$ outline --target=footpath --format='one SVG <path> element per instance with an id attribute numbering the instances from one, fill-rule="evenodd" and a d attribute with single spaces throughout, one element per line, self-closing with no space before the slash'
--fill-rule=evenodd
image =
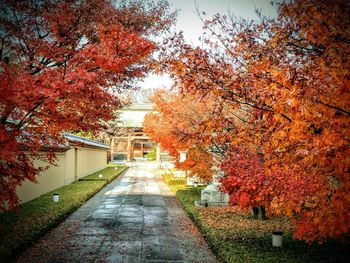
<path id="1" fill-rule="evenodd" d="M 143 162 L 136 165 L 107 186 L 76 211 L 68 218 L 19 256 L 17 262 L 119 262 L 151 263 L 168 262 L 176 263 L 185 262 L 217 262 L 202 236 L 181 208 L 177 200 L 159 174 L 154 173 L 154 163 Z"/>

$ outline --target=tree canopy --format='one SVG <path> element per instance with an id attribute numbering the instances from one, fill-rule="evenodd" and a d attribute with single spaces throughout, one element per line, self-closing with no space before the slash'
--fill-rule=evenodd
<path id="1" fill-rule="evenodd" d="M 16 187 L 25 180 L 36 181 L 36 175 L 46 167 L 33 167 L 33 159 L 40 159 L 52 164 L 55 156 L 53 151 L 62 145 L 62 132 L 69 130 L 99 130 L 103 127 L 101 120 L 106 121 L 114 117 L 113 110 L 119 108 L 122 104 L 117 95 L 124 89 L 130 88 L 133 79 L 145 76 L 152 61 L 151 53 L 158 48 L 154 38 L 168 29 L 174 18 L 174 14 L 169 12 L 168 4 L 164 1 L 157 3 L 138 1 L 127 1 L 115 2 L 106 0 L 78 1 L 79 0 L 55 1 L 48 0 L 23 1 L 1 0 L 0 5 L 0 54 L 1 58 L 0 71 L 0 143 L 1 147 L 0 160 L 0 210 L 18 205 Z M 44 145 L 48 151 L 46 155 L 38 154 Z M 9 60 L 9 53 L 13 54 Z"/>
<path id="2" fill-rule="evenodd" d="M 269 215 L 288 215 L 297 228 L 293 236 L 308 241 L 317 240 L 321 242 L 330 237 L 342 237 L 350 231 L 350 182 L 350 128 L 349 58 L 350 46 L 349 16 L 350 4 L 347 0 L 325 1 L 296 0 L 277 3 L 278 19 L 272 19 L 261 16 L 261 21 L 249 21 L 238 19 L 231 15 L 216 15 L 210 20 L 203 19 L 206 36 L 203 41 L 208 45 L 203 48 L 193 47 L 185 43 L 181 34 L 175 34 L 163 50 L 163 69 L 169 72 L 174 79 L 181 94 L 218 102 L 209 111 L 214 115 L 206 122 L 201 122 L 199 126 L 192 126 L 199 134 L 197 139 L 206 134 L 216 135 L 209 142 L 218 145 L 222 152 L 221 167 L 225 173 L 222 182 L 222 189 L 231 194 L 232 202 L 247 208 L 261 204 L 265 205 Z M 161 110 L 158 119 L 166 118 L 165 125 L 173 120 L 166 117 L 170 108 L 170 102 L 167 109 Z M 189 116 L 181 115 L 180 111 L 174 118 L 186 118 L 177 123 L 188 122 Z M 171 132 L 178 142 L 186 132 L 178 134 Z"/>

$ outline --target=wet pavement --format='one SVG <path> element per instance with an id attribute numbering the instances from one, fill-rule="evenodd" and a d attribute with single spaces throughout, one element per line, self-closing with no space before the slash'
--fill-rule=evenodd
<path id="1" fill-rule="evenodd" d="M 164 182 L 156 168 L 157 163 L 141 162 L 135 164 L 125 173 L 116 180 L 107 186 L 64 221 L 26 251 L 18 258 L 18 262 L 147 262 L 151 263 L 162 262 L 217 262 L 199 232 L 180 207 L 179 203 Z"/>

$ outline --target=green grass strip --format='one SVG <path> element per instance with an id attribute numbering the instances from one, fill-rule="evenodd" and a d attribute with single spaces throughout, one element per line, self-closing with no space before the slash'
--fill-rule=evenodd
<path id="1" fill-rule="evenodd" d="M 176 188 L 183 189 L 187 182 L 187 179 L 185 178 L 174 178 L 173 175 L 169 174 L 165 174 L 164 173 L 163 178 L 166 183 L 167 184 L 173 186 L 180 186 L 178 187 L 173 187 L 173 191 L 174 190 L 178 189 Z"/>
<path id="2" fill-rule="evenodd" d="M 128 168 L 124 166 L 112 165 L 108 165 L 110 166 L 102 170 L 86 176 L 82 178 L 79 179 L 79 181 L 107 181 L 108 183 L 114 180 L 119 174 L 127 169 Z M 100 178 L 100 174 L 102 175 Z"/>
<path id="3" fill-rule="evenodd" d="M 23 204 L 16 211 L 8 211 L 0 215 L 0 262 L 6 262 L 13 258 L 18 251 L 28 246 L 37 239 L 62 221 L 110 182 L 128 168 L 124 166 L 109 165 L 107 168 L 85 177 L 78 181 L 66 186 L 64 186 Z M 59 193 L 59 202 L 53 202 L 53 193 Z M 98 177 L 99 173 L 103 175 L 102 180 Z"/>

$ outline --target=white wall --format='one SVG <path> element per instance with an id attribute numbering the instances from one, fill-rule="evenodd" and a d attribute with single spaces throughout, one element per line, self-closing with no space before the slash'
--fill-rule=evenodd
<path id="1" fill-rule="evenodd" d="M 55 154 L 58 159 L 56 162 L 57 166 L 52 166 L 47 170 L 41 173 L 37 177 L 37 183 L 34 183 L 27 180 L 21 186 L 17 188 L 17 194 L 19 198 L 21 203 L 26 202 L 46 193 L 53 190 L 65 185 L 65 169 L 66 165 L 65 164 L 66 154 L 61 152 Z M 33 164 L 37 167 L 41 167 L 47 165 L 41 161 L 35 160 Z"/>
<path id="2" fill-rule="evenodd" d="M 105 149 L 96 149 L 82 148 L 78 148 L 78 156 L 77 175 L 78 179 L 95 172 L 105 168 L 107 165 L 107 150 Z"/>
<path id="3" fill-rule="evenodd" d="M 26 180 L 21 186 L 17 187 L 17 194 L 21 203 L 29 201 L 46 193 L 73 182 L 80 178 L 105 168 L 107 165 L 107 149 L 96 149 L 79 147 L 77 148 L 72 148 L 65 152 L 56 152 L 57 160 L 55 166 L 52 166 L 47 170 L 41 173 L 37 177 L 37 184 Z M 33 164 L 37 167 L 45 166 L 46 164 L 41 161 L 35 160 Z"/>

